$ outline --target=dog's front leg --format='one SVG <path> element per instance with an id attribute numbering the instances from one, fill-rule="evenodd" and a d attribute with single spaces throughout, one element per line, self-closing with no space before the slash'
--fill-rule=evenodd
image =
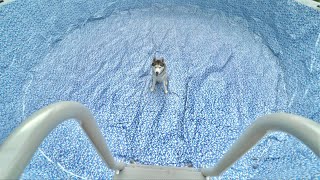
<path id="1" fill-rule="evenodd" d="M 163 81 L 164 91 L 166 95 L 168 93 L 167 86 L 167 80 Z"/>
<path id="2" fill-rule="evenodd" d="M 152 92 L 155 90 L 156 81 L 155 78 L 152 78 L 152 85 L 150 89 Z"/>

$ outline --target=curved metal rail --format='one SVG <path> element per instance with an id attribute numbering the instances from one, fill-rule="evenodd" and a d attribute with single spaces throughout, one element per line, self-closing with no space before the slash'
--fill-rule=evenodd
<path id="1" fill-rule="evenodd" d="M 248 151 L 261 139 L 270 131 L 281 131 L 285 132 L 294 136 L 300 140 L 305 144 L 320 158 L 320 125 L 312 120 L 299 116 L 290 114 L 282 113 L 276 113 L 274 114 L 266 115 L 257 119 L 240 137 L 232 146 L 217 164 L 217 165 L 211 168 L 203 168 L 201 171 L 204 176 L 218 176 L 222 173 L 234 163 Z"/>
<path id="2" fill-rule="evenodd" d="M 23 172 L 25 168 L 29 163 L 34 153 L 45 138 L 55 127 L 64 121 L 72 118 L 77 119 L 89 138 L 104 161 L 108 168 L 115 170 L 124 170 L 125 164 L 121 162 L 116 162 L 113 157 L 105 142 L 105 140 L 98 127 L 98 126 L 89 110 L 83 105 L 79 103 L 65 101 L 67 102 L 59 102 L 48 106 L 36 112 L 19 126 L 7 139 L 0 147 L 0 179 L 18 179 Z"/>
<path id="3" fill-rule="evenodd" d="M 319 11 L 320 11 L 320 2 L 316 0 L 294 0 L 302 4 L 310 7 Z"/>
<path id="4" fill-rule="evenodd" d="M 116 162 L 107 146 L 95 120 L 89 110 L 81 104 L 76 102 L 60 102 L 48 106 L 36 112 L 18 127 L 7 139 L 0 147 L 0 179 L 15 179 L 19 178 L 23 171 L 30 161 L 34 153 L 45 138 L 55 127 L 64 121 L 72 118 L 77 119 L 100 155 L 106 164 L 108 168 L 115 170 L 124 170 L 125 164 L 121 162 Z M 254 146 L 260 140 L 270 131 L 283 131 L 296 137 L 309 147 L 319 158 L 320 156 L 320 124 L 303 117 L 295 115 L 283 113 L 277 113 L 264 116 L 258 119 L 246 130 L 217 164 L 214 168 L 205 168 L 201 170 L 203 176 L 218 176 L 223 172 Z M 145 171 L 138 173 L 144 178 Z"/>

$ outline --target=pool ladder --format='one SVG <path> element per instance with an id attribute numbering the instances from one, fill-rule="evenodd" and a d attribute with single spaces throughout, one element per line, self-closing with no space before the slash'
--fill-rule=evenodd
<path id="1" fill-rule="evenodd" d="M 105 140 L 88 108 L 81 104 L 76 102 L 67 101 L 65 102 L 59 102 L 48 106 L 34 113 L 15 130 L 0 146 L 0 179 L 18 179 L 21 175 L 42 142 L 53 129 L 61 123 L 69 119 L 77 119 L 99 154 L 104 161 L 107 167 L 115 171 L 114 180 L 128 179 L 207 179 L 211 176 L 219 176 L 248 151 L 261 139 L 270 131 L 281 131 L 293 135 L 305 144 L 320 158 L 320 124 L 309 119 L 296 115 L 284 113 L 277 113 L 266 115 L 257 119 L 240 137 L 223 156 L 213 168 L 200 168 L 202 169 L 191 168 L 155 166 L 132 164 L 125 164 L 122 162 L 116 162 L 113 157 L 111 152 L 107 146 Z"/>

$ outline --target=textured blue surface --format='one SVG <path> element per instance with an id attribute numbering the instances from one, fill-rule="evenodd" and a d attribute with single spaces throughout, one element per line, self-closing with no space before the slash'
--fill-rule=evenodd
<path id="1" fill-rule="evenodd" d="M 304 116 L 320 122 L 320 12 L 310 9 L 290 0 L 286 2 L 273 0 L 215 1 L 171 1 L 115 0 L 113 1 L 69 1 L 65 2 L 43 1 L 16 1 L 0 8 L 0 131 L 0 142 L 4 141 L 11 131 L 33 112 L 51 103 L 62 100 L 73 100 L 85 104 L 93 113 L 113 153 L 117 159 L 127 162 L 131 159 L 143 164 L 151 164 L 183 166 L 191 161 L 195 167 L 211 166 L 215 164 L 250 123 L 263 114 L 281 111 L 290 112 Z M 23 179 L 44 178 L 110 178 L 112 173 L 107 170 L 87 138 L 75 121 L 67 121 L 56 128 L 43 143 L 22 176 Z M 320 177 L 320 163 L 316 156 L 301 143 L 294 138 L 282 133 L 273 133 L 267 137 L 223 175 L 224 179 L 241 177 L 255 179 L 305 178 Z M 155 51 L 166 59 L 169 76 L 169 94 L 165 96 L 160 85 L 153 94 L 149 90 L 151 77 L 150 72 L 150 62 Z"/>

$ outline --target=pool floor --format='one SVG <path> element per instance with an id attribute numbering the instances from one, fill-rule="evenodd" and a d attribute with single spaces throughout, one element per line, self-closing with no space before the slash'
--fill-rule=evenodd
<path id="1" fill-rule="evenodd" d="M 83 103 L 92 111 L 110 148 L 117 159 L 127 162 L 131 160 L 144 164 L 182 166 L 192 163 L 194 167 L 205 167 L 214 165 L 228 149 L 246 127 L 258 117 L 267 113 L 284 111 L 288 108 L 289 98 L 285 91 L 284 74 L 279 65 L 279 61 L 260 36 L 249 30 L 247 20 L 212 9 L 206 9 L 195 6 L 167 6 L 156 4 L 149 8 L 115 12 L 104 19 L 94 20 L 81 25 L 72 32 L 52 45 L 52 49 L 45 57 L 42 62 L 31 69 L 23 94 L 23 115 L 26 117 L 36 110 L 51 103 L 62 100 L 71 100 Z M 56 128 L 43 143 L 22 176 L 23 180 L 34 177 L 55 178 L 109 178 L 113 175 L 104 165 L 87 138 L 75 121 L 67 121 Z M 314 163 L 319 163 L 314 154 L 294 138 L 282 133 L 272 133 L 224 174 L 225 179 L 240 177 L 255 179 L 266 177 L 271 179 L 282 177 L 284 172 L 293 177 L 307 177 L 318 172 L 310 166 Z M 169 93 L 165 96 L 162 86 L 158 85 L 155 92 L 150 92 L 151 62 L 154 55 L 165 59 L 168 68 L 169 82 Z M 301 149 L 302 154 L 297 150 L 294 156 L 289 150 L 294 148 Z M 305 157 L 311 157 L 308 161 L 300 162 Z M 291 164 L 297 160 L 297 164 Z"/>

